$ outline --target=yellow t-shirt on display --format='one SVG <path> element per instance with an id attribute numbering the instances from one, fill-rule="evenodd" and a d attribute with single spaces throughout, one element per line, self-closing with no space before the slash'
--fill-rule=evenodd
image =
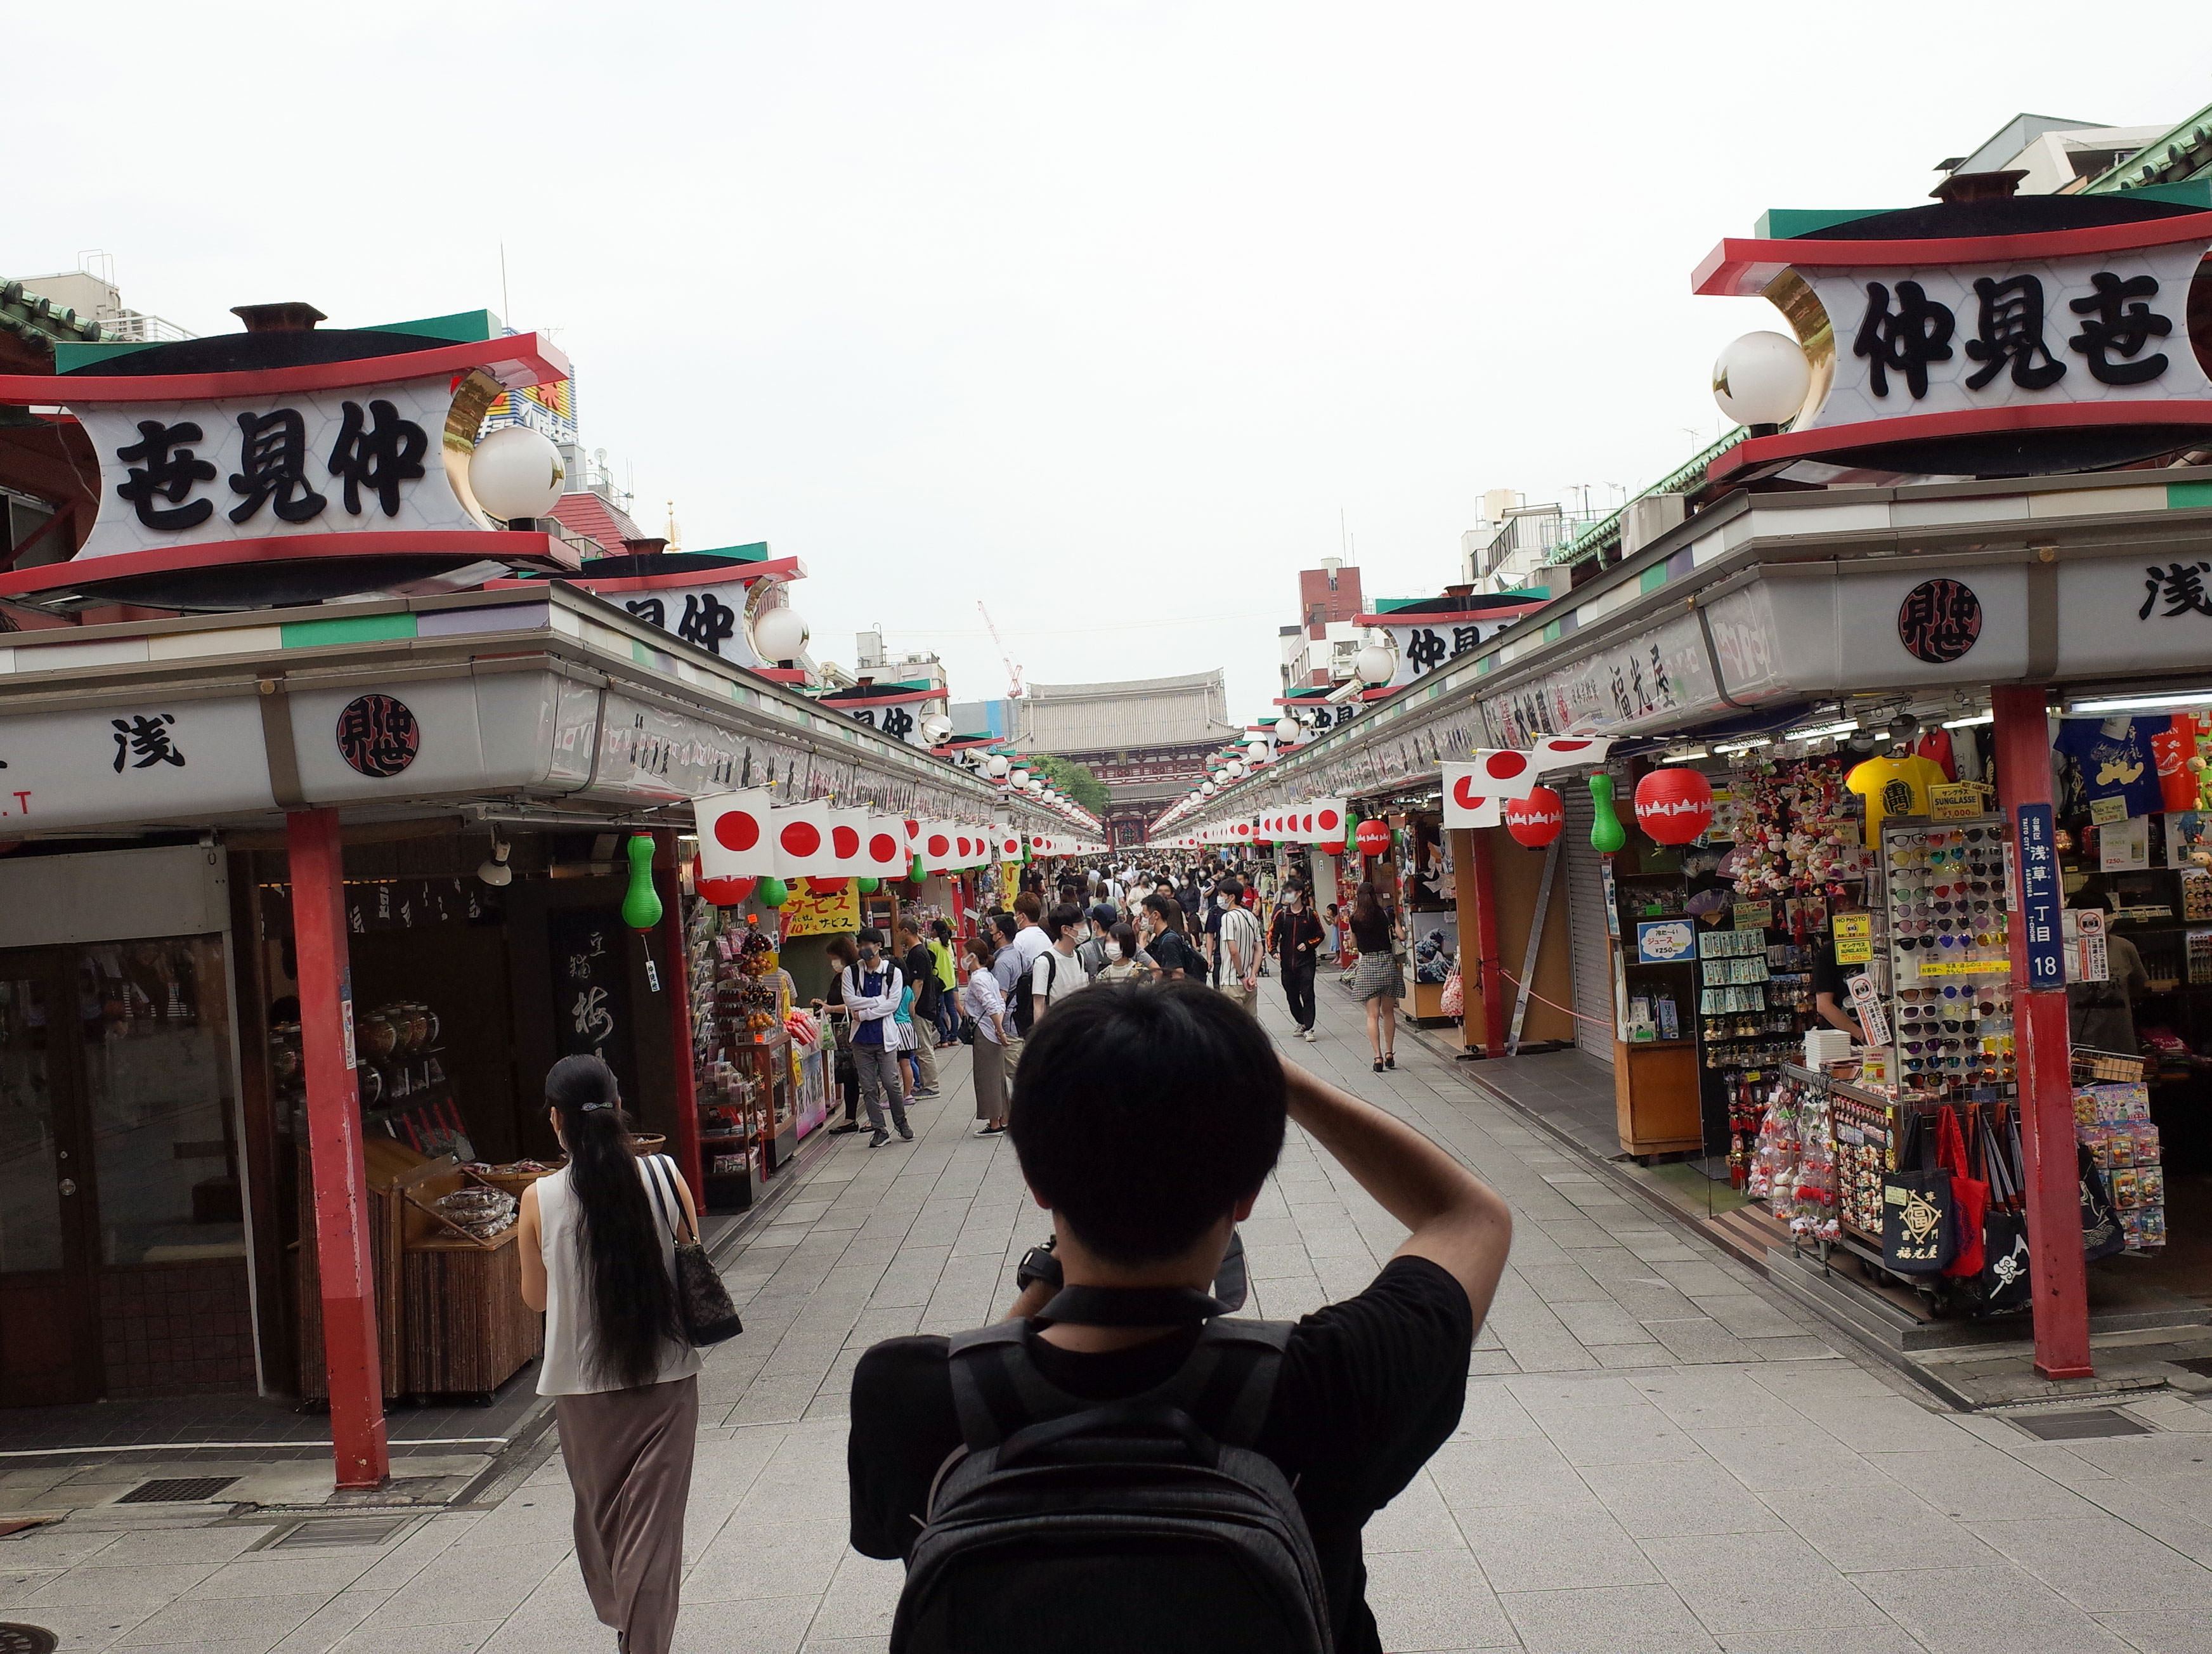
<path id="1" fill-rule="evenodd" d="M 1878 757 L 1863 761 L 1851 770 L 1844 781 L 1848 789 L 1865 797 L 1867 828 L 1869 834 L 1878 830 L 1887 814 L 1926 815 L 1929 810 L 1929 787 L 1943 783 L 1948 780 L 1942 768 L 1929 759 L 1912 755 L 1903 758 Z"/>

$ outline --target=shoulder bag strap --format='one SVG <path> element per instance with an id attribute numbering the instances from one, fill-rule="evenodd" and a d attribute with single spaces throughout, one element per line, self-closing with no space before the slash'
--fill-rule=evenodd
<path id="1" fill-rule="evenodd" d="M 698 1243 L 697 1231 L 686 1220 L 679 1226 L 678 1219 L 684 1215 L 683 1203 L 674 1189 L 672 1163 L 666 1155 L 657 1154 L 646 1158 L 649 1181 L 653 1183 L 655 1205 L 661 1207 L 663 1219 L 678 1245 Z"/>

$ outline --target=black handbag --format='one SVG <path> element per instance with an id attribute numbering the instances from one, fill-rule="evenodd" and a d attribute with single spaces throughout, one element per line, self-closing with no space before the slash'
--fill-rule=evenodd
<path id="1" fill-rule="evenodd" d="M 2103 1171 L 2097 1167 L 2088 1146 L 2077 1144 L 2081 1219 L 2085 1260 L 2093 1262 L 2115 1255 L 2126 1248 L 2125 1234 L 2114 1211 Z"/>
<path id="2" fill-rule="evenodd" d="M 674 1258 L 678 1313 L 690 1342 L 696 1347 L 707 1347 L 742 1334 L 742 1321 L 720 1275 L 697 1238 L 685 1239 L 688 1226 L 677 1221 L 683 1204 L 673 1190 L 672 1173 L 666 1156 L 647 1156 L 645 1164 L 653 1201 L 675 1240 Z"/>
<path id="3" fill-rule="evenodd" d="M 1958 1252 L 1957 1216 L 1950 1171 L 1940 1168 L 1906 1170 L 1923 1139 L 1917 1114 L 1907 1109 L 1899 1152 L 1899 1169 L 1886 1175 L 1883 1184 L 1883 1265 L 1895 1274 L 1908 1275 L 1939 1274 Z"/>

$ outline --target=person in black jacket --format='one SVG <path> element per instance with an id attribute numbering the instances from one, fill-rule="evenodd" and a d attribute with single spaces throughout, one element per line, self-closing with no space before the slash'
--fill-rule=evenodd
<path id="1" fill-rule="evenodd" d="M 940 1094 L 936 1055 L 938 1017 L 942 992 L 934 958 L 921 934 L 918 925 L 910 918 L 901 918 L 896 928 L 902 952 L 901 964 L 907 982 L 915 989 L 915 1000 L 909 1017 L 915 1040 L 915 1056 L 921 1082 L 914 1094 L 916 1098 L 930 1098 Z"/>
<path id="2" fill-rule="evenodd" d="M 1316 1016 L 1315 982 L 1323 933 L 1322 923 L 1308 905 L 1303 888 L 1294 882 L 1286 885 L 1273 921 L 1270 944 L 1280 964 L 1287 1005 L 1301 1037 L 1313 1043 Z"/>

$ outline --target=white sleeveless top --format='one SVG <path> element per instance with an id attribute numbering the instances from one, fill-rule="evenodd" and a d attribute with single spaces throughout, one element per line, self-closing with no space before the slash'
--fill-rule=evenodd
<path id="1" fill-rule="evenodd" d="M 576 1207 L 566 1167 L 536 1181 L 547 1291 L 544 1351 L 536 1391 L 545 1396 L 593 1394 L 624 1388 L 619 1383 L 594 1381 L 586 1359 L 589 1345 L 591 1304 L 577 1250 Z M 667 1341 L 654 1383 L 672 1382 L 698 1372 L 702 1365 L 699 1352 L 690 1345 Z M 674 1280 L 674 1235 L 653 1207 L 665 1267 Z M 653 1190 L 645 1157 L 637 1163 L 651 1207 Z M 666 1156 L 655 1156 L 672 1181 L 678 1174 Z M 678 1225 L 683 1220 L 679 1204 L 669 1214 Z"/>

